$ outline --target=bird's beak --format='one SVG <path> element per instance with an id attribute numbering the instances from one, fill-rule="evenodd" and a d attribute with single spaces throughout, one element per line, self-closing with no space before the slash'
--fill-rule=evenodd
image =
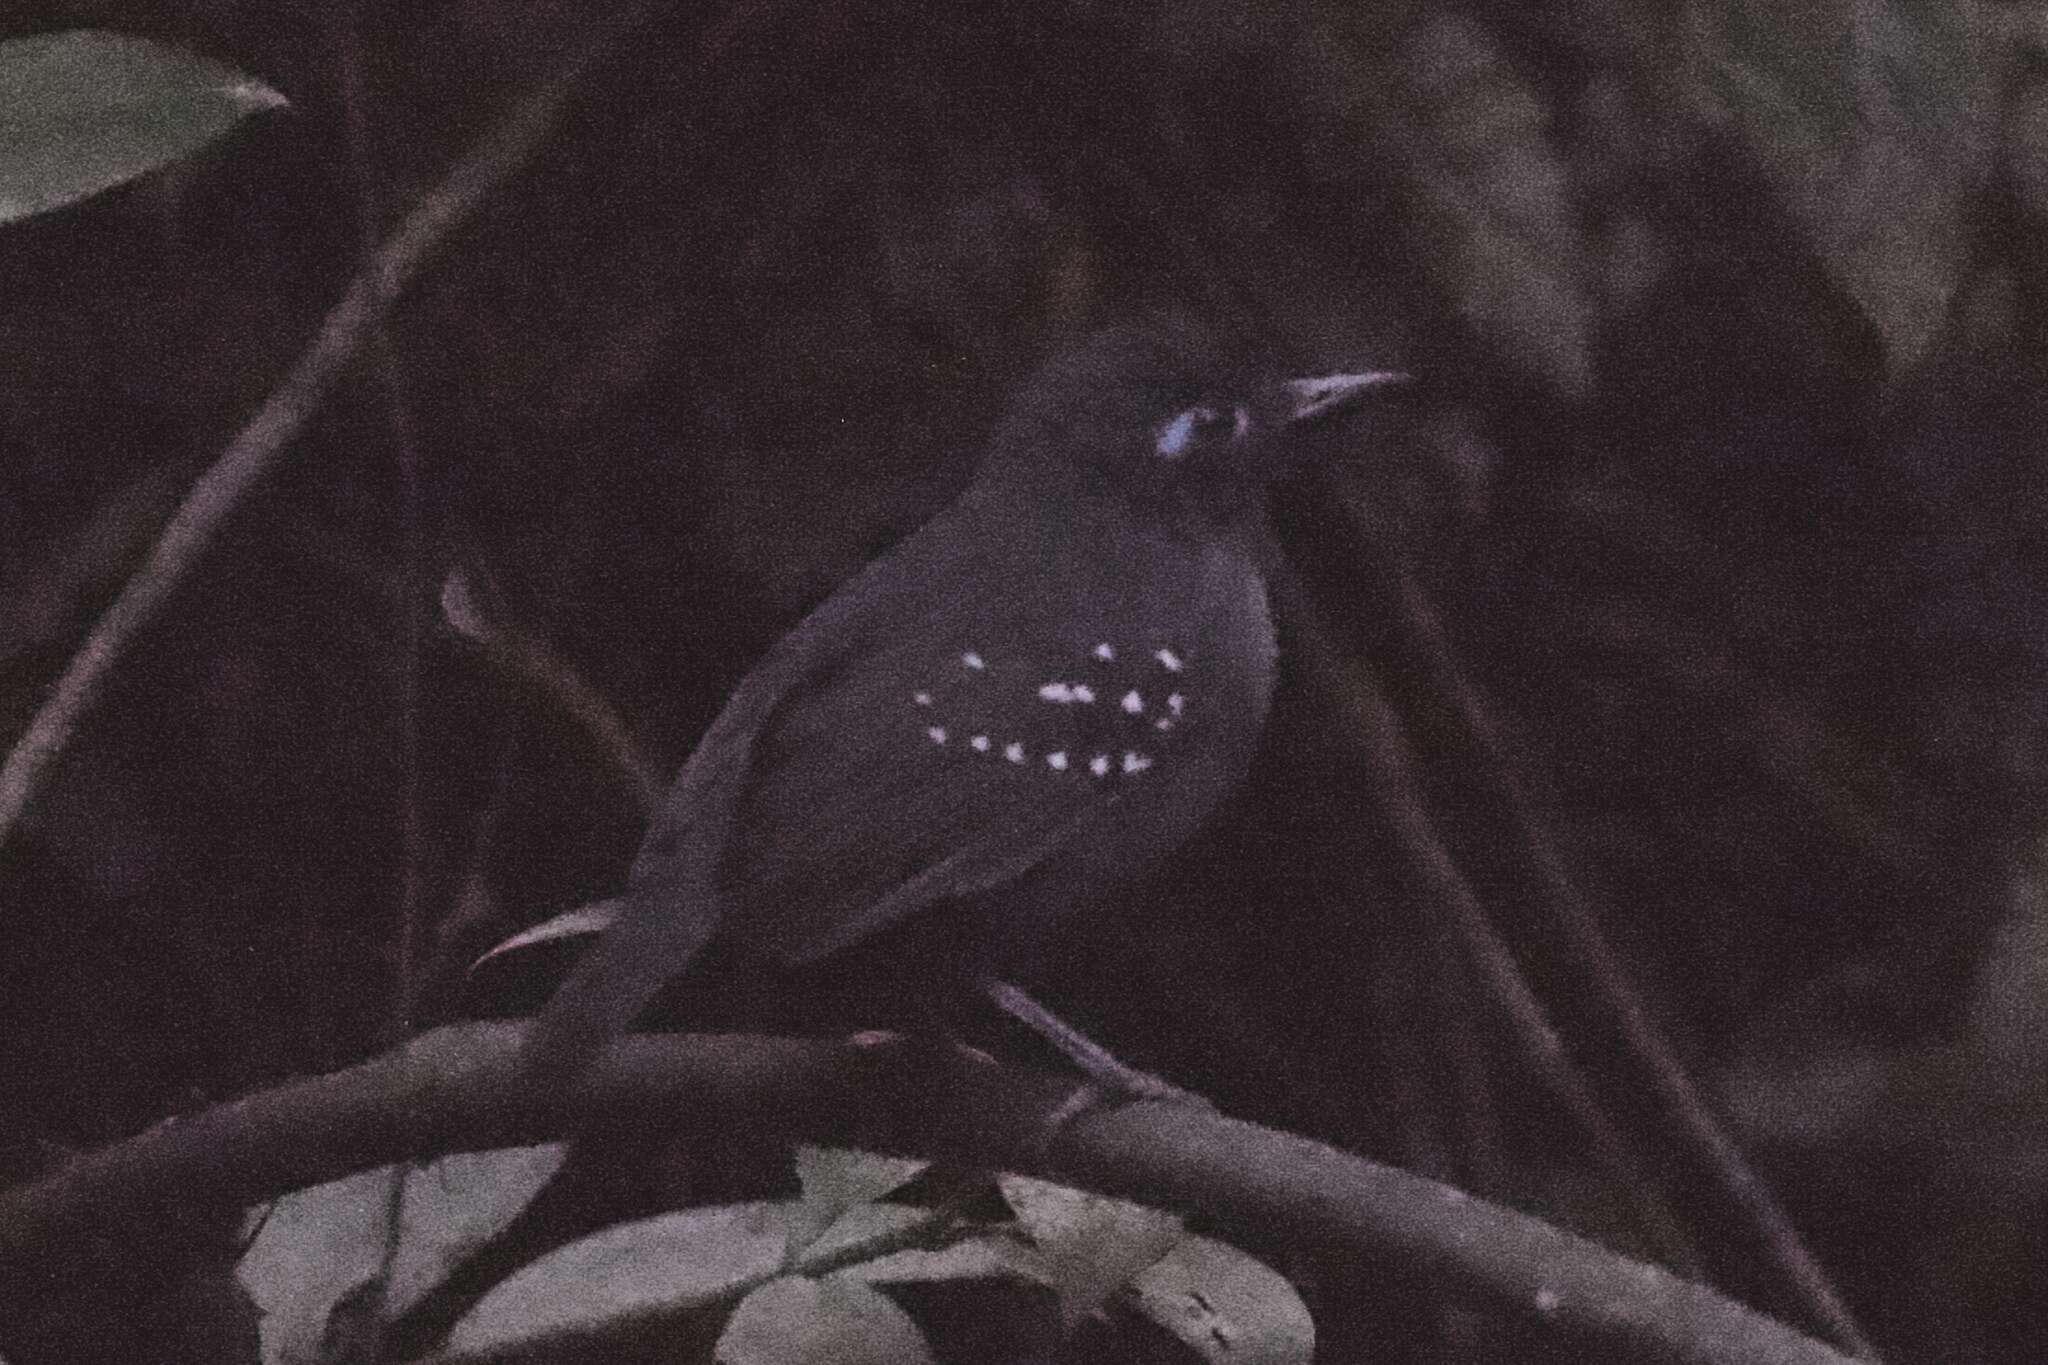
<path id="1" fill-rule="evenodd" d="M 1294 379 L 1284 385 L 1295 402 L 1285 419 L 1289 425 L 1300 424 L 1353 406 L 1369 392 L 1380 388 L 1405 384 L 1411 380 L 1407 373 L 1395 371 L 1373 371 Z"/>

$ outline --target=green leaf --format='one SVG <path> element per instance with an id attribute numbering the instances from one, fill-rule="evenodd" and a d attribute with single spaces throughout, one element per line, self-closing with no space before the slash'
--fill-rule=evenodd
<path id="1" fill-rule="evenodd" d="M 463 1258 L 503 1230 L 555 1175 L 567 1153 L 565 1143 L 452 1154 L 411 1170 L 401 1203 L 401 1234 L 392 1258 L 386 1310 L 393 1314 L 403 1311 L 438 1285 Z"/>
<path id="2" fill-rule="evenodd" d="M 1693 0 L 1683 88 L 1699 113 L 1736 130 L 1810 234 L 1829 270 L 1881 332 L 1895 367 L 1905 367 L 1923 355 L 1942 327 L 1966 265 L 1964 211 L 1991 171 L 1995 82 L 1979 0 Z"/>
<path id="3" fill-rule="evenodd" d="M 1167 1253 L 1183 1235 L 1181 1221 L 1173 1215 L 1112 1198 L 1022 1176 L 1000 1176 L 1001 1191 L 1043 1259 L 1048 1281 L 1060 1294 L 1063 1316 L 1070 1325 L 1099 1309 L 1107 1299 Z"/>
<path id="4" fill-rule="evenodd" d="M 1038 1250 L 1020 1240 L 1015 1227 L 1007 1224 L 967 1231 L 954 1223 L 939 1235 L 955 1238 L 942 1245 L 894 1250 L 831 1272 L 875 1284 L 962 1279 L 1008 1278 L 1049 1286 L 1051 1277 Z M 903 1232 L 932 1219 L 932 1211 L 914 1206 L 876 1202 L 856 1205 L 846 1210 L 805 1252 L 796 1269 L 806 1270 L 857 1245 L 901 1241 Z"/>
<path id="5" fill-rule="evenodd" d="M 1132 1282 L 1131 1300 L 1140 1312 L 1174 1334 L 1212 1365 L 1307 1365 L 1314 1357 L 1315 1333 L 1311 1316 L 1290 1282 L 1269 1267 L 1233 1247 L 1206 1237 L 1188 1236 Z"/>
<path id="6" fill-rule="evenodd" d="M 820 1280 L 783 1276 L 749 1293 L 734 1312 L 718 1342 L 715 1357 L 723 1365 L 929 1365 L 933 1358 L 921 1331 L 895 1303 L 865 1284 L 835 1276 Z"/>
<path id="7" fill-rule="evenodd" d="M 807 1249 L 817 1237 L 847 1220 L 842 1215 L 857 1213 L 912 1179 L 927 1163 L 846 1149 L 833 1149 L 800 1145 L 795 1152 L 795 1165 L 803 1193 L 801 1213 L 792 1226 L 793 1245 Z"/>
<path id="8" fill-rule="evenodd" d="M 936 1250 L 901 1250 L 833 1273 L 874 1284 L 997 1279 L 1012 1280 L 1051 1287 L 1052 1278 L 1042 1257 L 999 1229 L 970 1237 Z"/>
<path id="9" fill-rule="evenodd" d="M 237 1276 L 260 1311 L 259 1334 L 263 1361 L 319 1360 L 331 1315 L 348 1302 L 361 1302 L 383 1272 L 392 1206 L 392 1182 L 400 1177 L 400 1168 L 386 1166 L 292 1193 L 276 1201 L 237 1268 Z"/>
<path id="10" fill-rule="evenodd" d="M 906 1230 L 931 1221 L 932 1211 L 908 1205 L 876 1202 L 855 1205 L 839 1215 L 804 1248 L 801 1266 L 808 1267 L 823 1259 L 842 1254 L 864 1243 L 899 1240 Z M 816 1214 L 817 1208 L 806 1203 L 800 1211 L 807 1218 Z"/>
<path id="11" fill-rule="evenodd" d="M 916 1177 L 928 1164 L 919 1160 L 885 1156 L 861 1151 L 799 1145 L 794 1160 L 805 1201 L 839 1212 L 858 1204 L 881 1199 Z"/>
<path id="12" fill-rule="evenodd" d="M 261 1311 L 260 1329 L 265 1361 L 319 1358 L 316 1344 L 334 1333 L 332 1318 L 346 1303 L 369 1304 L 381 1315 L 401 1312 L 442 1282 L 455 1264 L 510 1223 L 559 1167 L 565 1148 L 553 1145 L 456 1154 L 423 1165 L 383 1167 L 293 1193 L 273 1202 L 237 1268 L 237 1276 Z M 390 1182 L 402 1175 L 406 1186 L 394 1206 Z M 389 1224 L 395 1208 L 400 1224 L 394 1236 Z"/>
<path id="13" fill-rule="evenodd" d="M 493 1288 L 450 1332 L 449 1347 L 465 1351 L 501 1350 L 556 1333 L 608 1331 L 713 1303 L 781 1270 L 787 1250 L 790 1204 L 763 1202 L 684 1211 L 615 1226 L 559 1249 L 527 1265 Z"/>
<path id="14" fill-rule="evenodd" d="M 214 140 L 252 112 L 286 104 L 284 97 L 263 84 L 215 62 L 144 38 L 80 29 L 0 42 L 0 224 L 68 204 L 166 165 Z"/>
<path id="15" fill-rule="evenodd" d="M 1579 219 L 1564 161 L 1548 130 L 1549 114 L 1534 91 L 1502 58 L 1490 33 L 1463 15 L 1440 11 L 1425 18 L 1408 34 L 1398 71 L 1405 82 L 1411 123 L 1397 143 L 1405 156 L 1403 184 L 1423 227 L 1427 268 L 1471 328 L 1568 395 L 1583 394 L 1592 382 L 1592 343 L 1597 319 L 1590 282 L 1592 251 Z"/>

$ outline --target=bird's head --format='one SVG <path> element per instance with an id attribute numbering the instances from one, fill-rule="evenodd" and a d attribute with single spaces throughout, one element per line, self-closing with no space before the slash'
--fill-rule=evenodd
<path id="1" fill-rule="evenodd" d="M 1407 379 L 1399 372 L 1371 370 L 1298 378 L 1279 377 L 1220 359 L 1194 345 L 1147 331 L 1103 331 L 1051 359 L 1019 392 L 995 437 L 987 468 L 1001 478 L 1031 481 L 1056 496 L 1073 492 L 1105 494 L 1175 515 L 1193 514 L 1206 520 L 1230 517 L 1257 506 L 1262 490 L 1300 465 L 1311 444 L 1306 435 L 1317 423 Z"/>

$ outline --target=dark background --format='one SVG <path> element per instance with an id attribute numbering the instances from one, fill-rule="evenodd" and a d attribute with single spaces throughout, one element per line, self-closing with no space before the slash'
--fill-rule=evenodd
<path id="1" fill-rule="evenodd" d="M 1309 604 L 1284 624 L 1287 679 L 1255 779 L 1227 816 L 1116 916 L 1082 928 L 1055 998 L 1122 1052 L 1258 1117 L 1453 1180 L 1631 1247 L 1629 1212 L 1518 1054 L 1388 833 L 1390 809 L 1425 809 L 1725 1284 L 1783 1312 L 1748 1243 L 1679 1154 L 1531 902 L 1528 858 L 1395 596 L 1401 574 L 1423 589 L 1507 737 L 1512 766 L 1662 1023 L 1879 1336 L 1902 1360 L 2038 1360 L 2048 1349 L 2040 1140 L 2048 1114 L 2048 917 L 2037 854 L 2044 767 L 2043 213 L 2048 213 L 2048 59 L 2009 6 L 1953 20 L 1901 3 L 1881 54 L 1855 48 L 1830 9 L 1602 4 L 874 3 L 667 6 L 588 77 L 566 126 L 447 248 L 397 312 L 385 359 L 362 364 L 123 664 L 0 861 L 0 1147 L 98 1144 L 186 1106 L 367 1054 L 403 1019 L 444 1016 L 468 958 L 526 923 L 616 889 L 643 826 L 639 791 L 559 702 L 441 616 L 442 581 L 459 566 L 491 621 L 540 643 L 609 705 L 666 774 L 756 656 L 833 585 L 957 490 L 1008 386 L 1085 326 L 1165 306 L 1298 364 L 1383 361 L 1422 376 L 1419 400 L 1355 427 L 1341 470 L 1284 492 L 1275 511 Z M 585 38 L 595 6 L 476 0 L 371 7 L 191 1 L 27 5 L 8 32 L 91 25 L 174 39 L 260 77 L 293 100 L 173 170 L 0 232 L 0 729 L 15 734 L 182 493 L 282 374 L 374 241 L 504 107 Z M 1330 1359 L 1458 1359 L 1484 1327 L 1308 1285 Z M 1377 768 L 1337 671 L 1303 665 L 1302 632 L 1375 671 L 1420 759 L 1412 777 Z"/>

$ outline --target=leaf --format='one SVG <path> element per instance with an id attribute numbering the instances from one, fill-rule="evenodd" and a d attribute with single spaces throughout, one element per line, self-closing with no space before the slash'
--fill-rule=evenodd
<path id="1" fill-rule="evenodd" d="M 387 1166 L 293 1193 L 273 1202 L 237 1267 L 237 1276 L 262 1314 L 259 1328 L 265 1361 L 326 1359 L 319 1344 L 351 1329 L 337 1317 L 349 1310 L 387 1315 L 400 1312 L 438 1285 L 465 1253 L 493 1237 L 518 1214 L 559 1167 L 565 1148 L 552 1145 L 453 1155 L 416 1167 Z M 398 1208 L 400 1223 L 393 1246 L 391 1181 L 402 1173 L 406 1183 Z M 377 1286 L 389 1260 L 389 1281 Z"/>
<path id="2" fill-rule="evenodd" d="M 932 1357 L 924 1336 L 907 1314 L 879 1292 L 859 1282 L 834 1276 L 819 1280 L 796 1277 L 777 1278 L 750 1293 L 735 1310 L 717 1344 L 716 1359 L 723 1365 L 930 1365 Z"/>
<path id="3" fill-rule="evenodd" d="M 843 1149 L 833 1149 L 799 1145 L 794 1160 L 804 1196 L 799 1217 L 794 1220 L 791 1233 L 794 1246 L 808 1249 L 819 1236 L 830 1242 L 852 1215 L 878 1206 L 869 1203 L 900 1187 L 925 1168 L 926 1162 Z"/>
<path id="4" fill-rule="evenodd" d="M 865 1203 L 853 1206 L 838 1216 L 805 1248 L 799 1268 L 808 1268 L 827 1258 L 843 1254 L 860 1244 L 899 1240 L 906 1231 L 931 1220 L 932 1211 L 904 1204 Z M 819 1210 L 806 1202 L 800 1210 L 808 1226 L 816 1226 L 809 1221 Z"/>
<path id="5" fill-rule="evenodd" d="M 1991 173 L 1994 74 L 1984 52 L 1986 29 L 1978 0 L 1818 0 L 1789 6 L 1776 0 L 1693 0 L 1684 68 L 1685 96 L 1705 117 L 1734 128 L 1805 227 L 1831 273 L 1882 333 L 1895 368 L 1910 364 L 1924 353 L 1942 326 L 1966 264 L 1964 217 L 1969 200 Z"/>
<path id="6" fill-rule="evenodd" d="M 1063 1315 L 1070 1325 L 1097 1310 L 1108 1298 L 1168 1252 L 1183 1235 L 1181 1221 L 1174 1215 L 1069 1187 L 1015 1175 L 1000 1176 L 1001 1191 L 1042 1256 L 1049 1283 L 1060 1293 Z"/>
<path id="7" fill-rule="evenodd" d="M 219 137 L 249 113 L 286 104 L 285 98 L 265 85 L 211 60 L 142 38 L 79 29 L 0 42 L 0 224 L 68 204 L 166 165 Z"/>
<path id="8" fill-rule="evenodd" d="M 297 1356 L 287 1357 L 291 1365 L 361 1365 L 374 1359 L 385 1311 L 386 1298 L 378 1282 L 371 1280 L 358 1284 L 333 1305 L 326 1318 L 317 1354 L 308 1360 Z"/>
<path id="9" fill-rule="evenodd" d="M 609 928 L 618 918 L 624 900 L 615 898 L 576 907 L 527 928 L 495 945 L 475 960 L 468 968 L 472 973 L 499 958 L 541 944 L 595 937 Z"/>
<path id="10" fill-rule="evenodd" d="M 1548 113 L 1527 83 L 1502 59 L 1491 35 L 1472 19 L 1441 11 L 1422 20 L 1407 37 L 1398 70 L 1406 82 L 1413 123 L 1398 143 L 1405 155 L 1404 184 L 1429 238 L 1423 257 L 1434 278 L 1473 329 L 1568 395 L 1582 394 L 1591 386 L 1593 334 L 1597 320 L 1590 286 L 1592 251 L 1580 223 L 1563 160 L 1548 131 Z"/>
<path id="11" fill-rule="evenodd" d="M 409 1175 L 401 1208 L 401 1237 L 392 1262 L 386 1309 L 393 1314 L 401 1312 L 439 1285 L 467 1254 L 501 1232 L 551 1180 L 566 1156 L 567 1146 L 559 1143 L 472 1153 L 456 1153 L 415 1168 Z"/>
<path id="12" fill-rule="evenodd" d="M 972 1236 L 936 1250 L 909 1249 L 844 1268 L 833 1274 L 876 1284 L 890 1284 L 961 1280 L 1004 1279 L 1052 1287 L 1052 1277 L 1043 1258 L 1029 1247 L 998 1231 Z"/>
<path id="13" fill-rule="evenodd" d="M 341 1304 L 357 1301 L 382 1272 L 389 1239 L 392 1181 L 398 1178 L 398 1168 L 387 1166 L 289 1194 L 275 1201 L 235 1272 L 260 1312 L 259 1337 L 264 1362 L 320 1360 L 330 1317 Z"/>
<path id="14" fill-rule="evenodd" d="M 796 1172 L 806 1201 L 838 1213 L 858 1204 L 878 1200 L 901 1187 L 926 1168 L 927 1162 L 851 1150 L 800 1145 L 795 1154 Z"/>
<path id="15" fill-rule="evenodd" d="M 871 1283 L 927 1282 L 940 1280 L 1005 1278 L 1049 1285 L 1050 1277 L 1037 1250 L 1021 1241 L 1014 1226 L 1006 1224 L 969 1231 L 951 1222 L 933 1231 L 933 1238 L 954 1238 L 936 1247 L 907 1247 L 852 1264 L 831 1272 Z M 933 1219 L 932 1209 L 874 1201 L 850 1207 L 805 1249 L 796 1268 L 806 1272 L 854 1246 L 883 1242 L 901 1243 L 905 1231 Z"/>
<path id="16" fill-rule="evenodd" d="M 1138 1275 L 1129 1289 L 1136 1309 L 1173 1334 L 1214 1365 L 1307 1365 L 1314 1357 L 1316 1331 L 1307 1309 L 1289 1281 L 1267 1266 L 1224 1242 L 1188 1235 L 1163 1258 Z"/>
<path id="17" fill-rule="evenodd" d="M 713 1303 L 781 1270 L 788 1244 L 789 1203 L 762 1202 L 684 1211 L 619 1225 L 561 1248 L 525 1266 L 492 1289 L 451 1330 L 447 1343 L 453 1351 L 500 1351 L 551 1334 L 607 1331 Z"/>

